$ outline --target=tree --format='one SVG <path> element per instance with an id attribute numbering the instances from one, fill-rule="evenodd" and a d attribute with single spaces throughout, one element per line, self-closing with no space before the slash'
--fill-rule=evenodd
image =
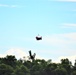
<path id="1" fill-rule="evenodd" d="M 76 59 L 73 67 L 73 71 L 76 71 Z"/>
<path id="2" fill-rule="evenodd" d="M 28 68 L 23 65 L 21 65 L 21 66 L 16 68 L 15 73 L 17 75 L 30 75 L 30 72 Z"/>
<path id="3" fill-rule="evenodd" d="M 9 55 L 5 56 L 7 57 L 1 58 L 0 59 L 0 63 L 5 63 L 3 64 L 9 65 L 13 67 L 17 66 L 16 65 L 17 58 L 16 60 L 15 56 Z"/>
<path id="4" fill-rule="evenodd" d="M 59 68 L 55 69 L 55 75 L 67 75 L 67 72 L 65 68 Z"/>
<path id="5" fill-rule="evenodd" d="M 57 68 L 57 64 L 55 63 L 51 63 L 47 65 L 45 69 L 45 70 L 47 74 L 48 75 L 52 75 L 56 72 L 53 71 Z"/>
<path id="6" fill-rule="evenodd" d="M 28 60 L 26 61 L 24 61 L 23 65 L 26 66 L 29 70 L 31 67 L 32 62 Z"/>
<path id="7" fill-rule="evenodd" d="M 11 66 L 4 64 L 0 64 L 0 75 L 12 75 L 13 71 L 13 68 Z"/>
<path id="8" fill-rule="evenodd" d="M 74 71 L 70 74 L 72 75 L 76 75 L 76 71 Z"/>
<path id="9" fill-rule="evenodd" d="M 65 58 L 67 59 L 61 59 L 61 66 L 67 70 L 68 75 L 70 75 L 72 70 L 72 63 L 68 60 L 70 59 Z"/>

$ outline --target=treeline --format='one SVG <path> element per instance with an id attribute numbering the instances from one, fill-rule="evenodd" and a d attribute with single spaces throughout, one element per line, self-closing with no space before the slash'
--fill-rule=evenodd
<path id="1" fill-rule="evenodd" d="M 65 58 L 67 59 L 61 59 L 61 62 L 59 63 L 53 63 L 52 60 L 49 60 L 47 61 L 43 59 L 37 59 L 33 61 L 30 61 L 30 59 L 26 60 L 27 59 L 24 60 L 20 59 L 16 59 L 16 57 L 11 55 L 8 56 L 8 54 L 6 57 L 2 58 L 0 58 L 0 75 L 76 75 L 76 61 L 73 66 L 72 63 L 68 60 L 70 59 Z"/>

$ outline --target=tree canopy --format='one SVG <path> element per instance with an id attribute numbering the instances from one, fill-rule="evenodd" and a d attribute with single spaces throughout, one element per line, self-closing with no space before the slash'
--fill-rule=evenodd
<path id="1" fill-rule="evenodd" d="M 43 59 L 35 59 L 34 61 L 30 61 L 30 59 L 26 60 L 27 59 L 24 60 L 20 59 L 16 59 L 16 57 L 12 55 L 7 55 L 6 57 L 2 58 L 0 58 L 0 75 L 44 75 L 42 74 L 47 75 L 76 75 L 76 60 L 73 66 L 71 62 L 71 60 L 70 62 L 68 58 L 64 59 L 63 60 L 62 58 L 60 63 L 53 63 L 51 59 L 47 60 L 47 61 Z"/>

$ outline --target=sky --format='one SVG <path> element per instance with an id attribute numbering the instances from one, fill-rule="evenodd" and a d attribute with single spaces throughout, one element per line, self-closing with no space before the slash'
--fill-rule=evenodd
<path id="1" fill-rule="evenodd" d="M 76 0 L 0 0 L 0 57 L 3 57 L 7 55 L 15 55 L 19 60 L 19 58 L 23 58 L 25 55 L 26 59 L 29 55 L 28 51 L 31 50 L 33 55 L 34 52 L 35 54 L 36 52 L 36 58 L 45 59 L 45 60 L 52 59 L 53 62 L 59 62 L 61 59 L 68 58 L 73 64 L 76 58 Z M 42 40 L 38 41 L 34 38 L 39 34 L 41 37 L 42 35 Z"/>

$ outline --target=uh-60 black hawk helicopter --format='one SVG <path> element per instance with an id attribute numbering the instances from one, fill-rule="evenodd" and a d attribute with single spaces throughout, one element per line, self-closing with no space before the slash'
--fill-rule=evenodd
<path id="1" fill-rule="evenodd" d="M 37 37 L 36 35 L 36 39 L 37 41 L 42 40 L 42 36 L 39 36 L 39 33 Z"/>

